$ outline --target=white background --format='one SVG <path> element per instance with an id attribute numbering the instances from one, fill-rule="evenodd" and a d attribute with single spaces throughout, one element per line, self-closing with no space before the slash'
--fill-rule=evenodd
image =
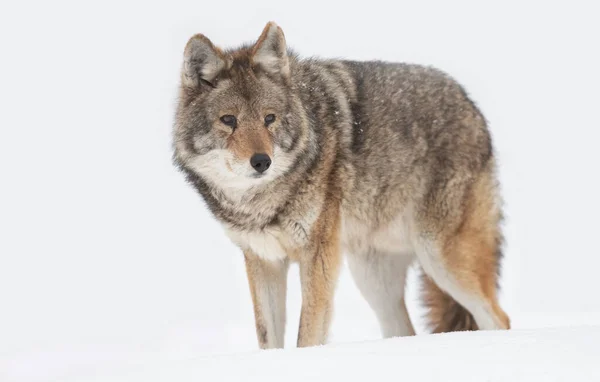
<path id="1" fill-rule="evenodd" d="M 50 380 L 68 373 L 81 373 L 152 354 L 203 354 L 241 352 L 256 349 L 251 305 L 241 253 L 230 244 L 197 195 L 171 164 L 171 130 L 183 47 L 191 35 L 204 32 L 217 46 L 228 47 L 257 39 L 267 21 L 274 20 L 283 28 L 289 45 L 304 56 L 392 60 L 434 65 L 448 72 L 463 84 L 489 120 L 498 156 L 507 218 L 502 301 L 516 328 L 600 323 L 598 221 L 600 214 L 598 90 L 600 86 L 599 12 L 593 1 L 537 2 L 363 2 L 359 4 L 300 1 L 209 2 L 196 0 L 163 2 L 161 6 L 144 2 L 4 2 L 0 8 L 0 380 Z M 377 322 L 344 269 L 338 290 L 331 341 L 346 342 L 379 337 Z M 300 303 L 297 268 L 292 268 L 289 292 L 287 346 L 294 346 Z M 412 277 L 410 309 L 418 328 L 421 321 Z"/>

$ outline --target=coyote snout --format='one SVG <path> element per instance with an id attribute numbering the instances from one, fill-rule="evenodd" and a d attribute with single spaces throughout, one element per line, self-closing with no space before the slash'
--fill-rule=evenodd
<path id="1" fill-rule="evenodd" d="M 227 148 L 239 164 L 240 168 L 245 169 L 239 173 L 254 178 L 263 176 L 273 163 L 272 159 L 274 151 L 274 143 L 271 135 L 265 126 L 254 124 L 250 122 L 245 123 L 242 121 L 236 129 L 231 134 L 228 140 Z"/>

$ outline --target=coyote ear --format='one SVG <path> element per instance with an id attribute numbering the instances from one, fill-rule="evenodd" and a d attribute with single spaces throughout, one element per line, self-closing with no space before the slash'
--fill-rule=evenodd
<path id="1" fill-rule="evenodd" d="M 204 81 L 211 83 L 227 65 L 227 61 L 224 55 L 220 49 L 214 46 L 208 38 L 201 34 L 195 34 L 188 42 L 184 51 L 184 62 L 182 72 L 182 82 L 185 86 L 192 87 L 197 87 Z"/>
<path id="2" fill-rule="evenodd" d="M 283 78 L 288 79 L 290 74 L 289 69 L 289 62 L 284 34 L 281 28 L 273 22 L 269 22 L 264 29 L 261 35 L 252 50 L 252 60 L 253 64 L 259 66 L 268 73 L 282 76 Z"/>

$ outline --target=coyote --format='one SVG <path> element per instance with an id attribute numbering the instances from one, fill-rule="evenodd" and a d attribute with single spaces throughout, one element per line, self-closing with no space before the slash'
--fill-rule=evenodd
<path id="1" fill-rule="evenodd" d="M 384 62 L 302 58 L 287 48 L 282 28 L 270 21 L 254 44 L 223 51 L 202 34 L 193 35 L 184 49 L 179 97 L 173 130 L 173 161 L 201 196 L 230 239 L 243 251 L 254 309 L 257 338 L 260 348 L 283 348 L 286 316 L 286 282 L 289 263 L 299 263 L 302 295 L 302 304 L 297 347 L 325 344 L 331 322 L 334 292 L 344 252 L 357 287 L 377 316 L 383 337 L 414 335 L 414 330 L 403 298 L 408 267 L 415 259 L 422 269 L 423 301 L 428 309 L 428 324 L 431 332 L 506 329 L 511 325 L 497 298 L 502 242 L 502 208 L 491 137 L 484 117 L 459 83 L 439 70 L 418 65 Z"/>

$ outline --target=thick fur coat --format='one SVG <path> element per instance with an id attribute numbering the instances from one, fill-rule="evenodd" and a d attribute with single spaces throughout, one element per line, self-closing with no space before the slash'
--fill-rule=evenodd
<path id="1" fill-rule="evenodd" d="M 325 344 L 331 318 L 333 298 L 342 252 L 348 254 L 348 264 L 360 291 L 376 313 L 385 337 L 415 334 L 403 300 L 407 268 L 415 259 L 423 269 L 423 300 L 430 309 L 428 317 L 432 332 L 510 328 L 509 319 L 496 301 L 502 238 L 500 227 L 502 212 L 491 137 L 484 117 L 459 84 L 446 74 L 433 68 L 399 63 L 301 59 L 287 48 L 283 32 L 275 23 L 269 23 L 255 44 L 222 51 L 203 35 L 192 36 L 185 49 L 178 106 L 174 129 L 174 160 L 200 194 L 233 242 L 244 252 L 254 306 L 258 344 L 263 348 L 283 347 L 285 324 L 285 291 L 288 263 L 295 260 L 300 266 L 303 298 L 298 346 Z"/>

